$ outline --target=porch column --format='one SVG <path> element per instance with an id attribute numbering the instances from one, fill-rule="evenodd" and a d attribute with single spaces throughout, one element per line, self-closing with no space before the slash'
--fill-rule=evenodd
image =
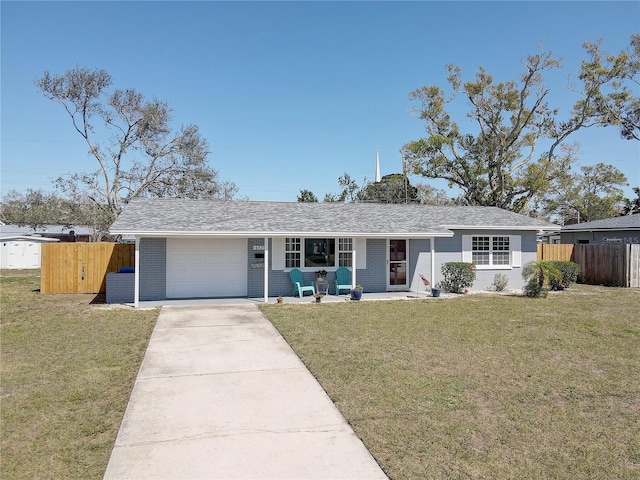
<path id="1" fill-rule="evenodd" d="M 269 278 L 268 269 L 269 271 L 269 262 L 268 237 L 265 237 L 264 240 L 264 296 L 264 303 L 268 303 L 269 290 L 268 286 Z"/>
<path id="2" fill-rule="evenodd" d="M 357 283 L 356 280 L 356 272 L 357 268 L 356 255 L 356 251 L 355 248 L 352 252 L 352 263 L 353 267 L 352 272 L 352 290 L 354 289 Z"/>
<path id="3" fill-rule="evenodd" d="M 431 257 L 431 281 L 433 287 L 435 284 L 435 237 L 430 237 Z"/>
<path id="4" fill-rule="evenodd" d="M 140 253 L 139 255 L 140 239 L 137 235 L 135 238 L 135 245 L 134 268 L 134 307 L 138 309 L 139 303 L 139 277 L 140 273 L 139 268 L 140 260 L 139 262 Z"/>

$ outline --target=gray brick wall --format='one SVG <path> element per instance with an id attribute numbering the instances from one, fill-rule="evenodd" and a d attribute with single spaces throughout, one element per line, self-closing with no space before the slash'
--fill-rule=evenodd
<path id="1" fill-rule="evenodd" d="M 162 238 L 143 238 L 140 243 L 140 247 L 139 251 L 140 255 L 140 301 L 147 301 L 164 300 L 166 297 L 166 239 Z"/>
<path id="2" fill-rule="evenodd" d="M 121 273 L 109 272 L 106 277 L 106 304 L 121 303 L 134 303 L 135 273 Z"/>

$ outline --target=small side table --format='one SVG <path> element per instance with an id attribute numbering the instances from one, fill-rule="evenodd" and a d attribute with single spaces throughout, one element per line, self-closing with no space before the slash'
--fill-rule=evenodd
<path id="1" fill-rule="evenodd" d="M 315 285 L 317 294 L 318 293 L 320 293 L 326 295 L 328 294 L 328 290 L 329 286 L 328 282 L 325 280 L 316 280 Z"/>

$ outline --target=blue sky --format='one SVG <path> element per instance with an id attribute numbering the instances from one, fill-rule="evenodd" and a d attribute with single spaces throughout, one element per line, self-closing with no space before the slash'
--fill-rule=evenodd
<path id="1" fill-rule="evenodd" d="M 46 70 L 58 74 L 76 66 L 105 69 L 112 75 L 115 88 L 135 88 L 149 98 L 164 100 L 173 108 L 173 125 L 196 124 L 211 146 L 210 162 L 224 180 L 236 182 L 240 195 L 253 200 L 295 201 L 300 189 L 311 189 L 321 200 L 326 192 L 339 192 L 338 177 L 347 171 L 357 182 L 374 178 L 376 150 L 379 146 L 382 175 L 401 171 L 400 147 L 424 135 L 424 124 L 412 114 L 408 93 L 424 85 L 446 86 L 446 63 L 458 64 L 469 79 L 481 65 L 498 81 L 518 79 L 524 57 L 545 48 L 562 58 L 565 68 L 548 78 L 551 103 L 566 116 L 576 98 L 566 88 L 569 77 L 577 75 L 584 41 L 602 38 L 607 51 L 617 53 L 628 45 L 631 35 L 640 31 L 640 2 L 14 2 L 2 1 L 1 117 L 1 192 L 31 188 L 53 189 L 52 182 L 59 174 L 94 170 L 96 166 L 62 108 L 42 96 L 33 83 Z M 610 163 L 624 172 L 630 183 L 625 193 L 640 185 L 640 142 L 623 141 L 615 128 L 583 130 L 571 140 L 580 143 L 579 165 Z M 467 108 L 463 101 L 452 112 L 454 119 L 464 126 Z M 444 183 L 417 177 L 411 180 L 445 188 Z"/>

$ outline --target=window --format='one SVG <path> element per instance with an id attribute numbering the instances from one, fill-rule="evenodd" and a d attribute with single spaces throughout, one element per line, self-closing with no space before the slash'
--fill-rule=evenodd
<path id="1" fill-rule="evenodd" d="M 335 266 L 335 238 L 306 238 L 304 242 L 305 247 L 304 254 L 304 266 L 313 268 L 318 267 Z"/>
<path id="2" fill-rule="evenodd" d="M 285 268 L 300 268 L 301 252 L 301 245 L 300 238 L 285 238 Z"/>
<path id="3" fill-rule="evenodd" d="M 510 252 L 509 240 L 509 236 L 502 236 L 500 237 L 493 237 L 492 253 L 493 257 L 491 263 L 495 265 L 510 265 L 510 257 L 509 250 Z"/>
<path id="4" fill-rule="evenodd" d="M 474 236 L 472 239 L 472 263 L 476 265 L 490 265 L 490 237 L 478 237 Z"/>
<path id="5" fill-rule="evenodd" d="M 465 235 L 463 238 L 463 261 L 470 262 L 478 266 L 501 268 L 519 267 L 521 262 L 520 243 L 520 236 L 510 236 L 506 235 L 502 236 L 471 236 Z"/>
<path id="6" fill-rule="evenodd" d="M 285 258 L 285 268 L 300 268 L 305 267 L 311 269 L 323 267 L 352 266 L 353 239 L 349 238 L 285 238 L 284 248 Z M 336 243 L 338 248 L 336 253 Z"/>
<path id="7" fill-rule="evenodd" d="M 353 242 L 351 238 L 340 238 L 338 244 L 338 266 L 344 266 L 348 267 L 352 266 L 352 260 Z"/>

